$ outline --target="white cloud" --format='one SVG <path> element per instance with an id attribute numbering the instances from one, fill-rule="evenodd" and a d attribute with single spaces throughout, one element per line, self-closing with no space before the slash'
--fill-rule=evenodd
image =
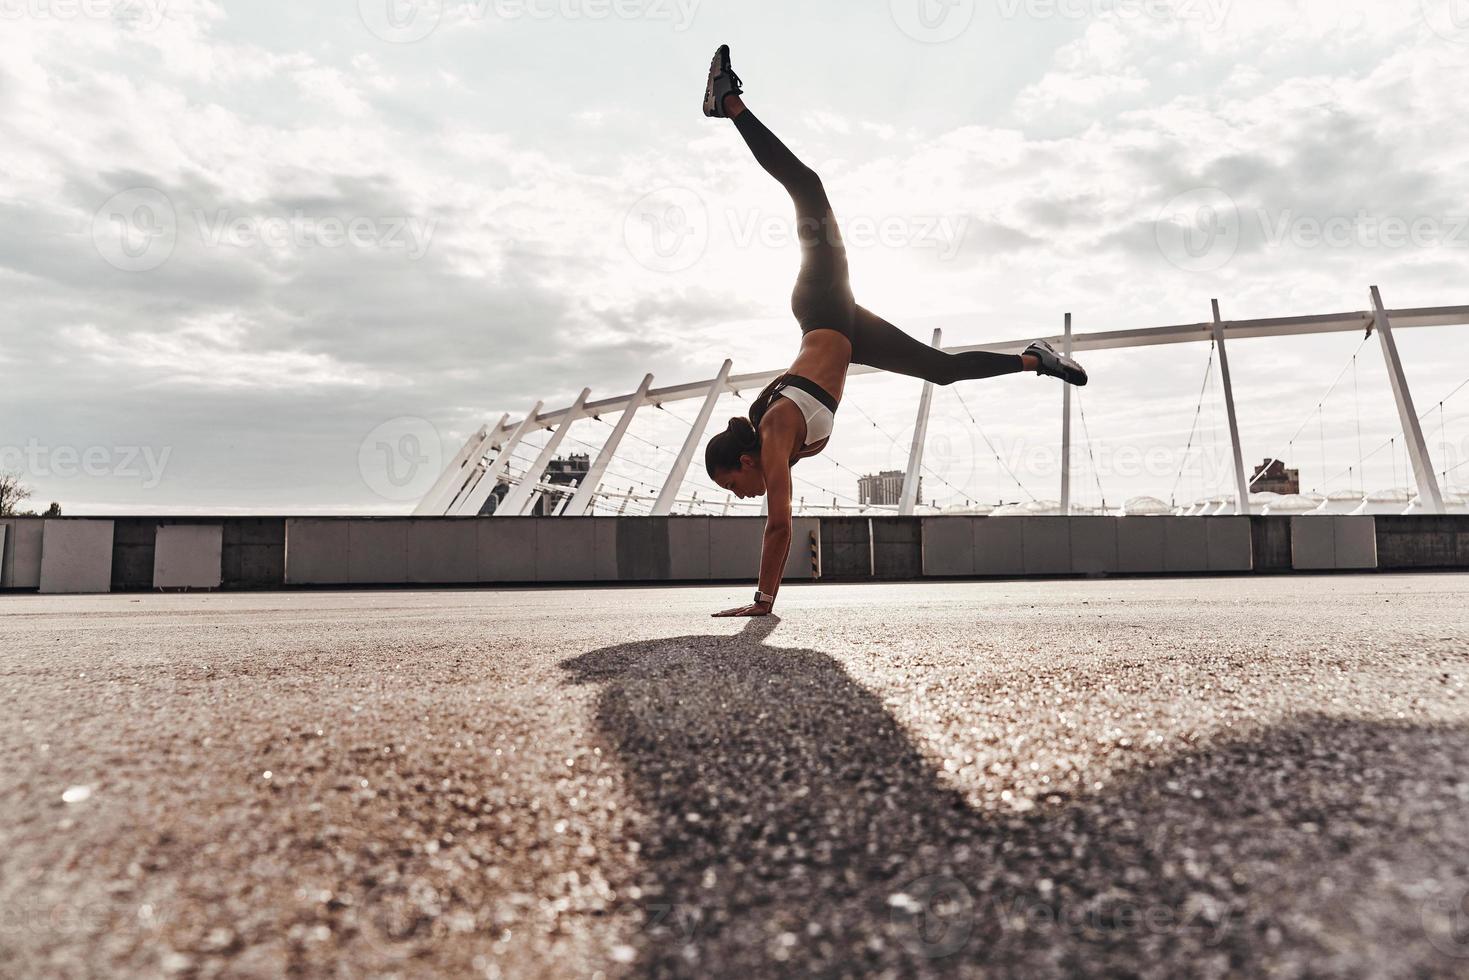
<path id="1" fill-rule="evenodd" d="M 315 503 L 372 506 L 363 487 L 327 468 L 328 448 L 397 415 L 425 415 L 453 437 L 539 399 L 568 401 L 587 383 L 599 396 L 632 389 L 648 369 L 664 384 L 710 375 L 727 355 L 740 371 L 779 367 L 797 340 L 786 306 L 797 261 L 787 196 L 750 159 L 733 127 L 695 114 L 702 66 L 686 46 L 642 42 L 657 25 L 548 23 L 449 24 L 416 45 L 375 44 L 358 21 L 291 6 L 229 11 L 214 2 L 176 3 L 151 33 L 104 24 L 8 23 L 0 38 L 0 310 L 7 367 L 23 366 L 0 406 L 0 445 L 36 431 L 73 442 L 100 416 L 168 434 L 184 460 L 241 418 L 284 430 L 309 418 L 314 438 L 242 461 L 284 487 L 313 471 Z M 1408 3 L 1233 4 L 1224 26 L 1105 16 L 1078 25 L 1014 21 L 955 42 L 994 62 L 1022 35 L 1049 39 L 1049 58 L 1011 64 L 1011 98 L 989 112 L 948 83 L 956 75 L 929 51 L 873 98 L 852 99 L 818 62 L 741 69 L 761 92 L 762 117 L 823 176 L 850 238 L 857 299 L 919 336 L 941 324 L 951 344 L 1053 332 L 1067 308 L 1085 330 L 1202 319 L 1214 295 L 1237 317 L 1360 307 L 1372 280 L 1403 306 L 1462 301 L 1466 249 L 1312 248 L 1245 234 L 1235 260 L 1205 275 L 1174 268 L 1157 246 L 1155 221 L 1167 200 L 1201 185 L 1222 188 L 1250 223 L 1293 215 L 1450 216 L 1464 164 L 1465 48 L 1433 35 Z M 291 216 L 419 220 L 435 230 L 419 260 L 384 248 L 214 247 L 199 235 L 195 212 L 261 221 Z M 182 220 L 175 254 L 157 271 L 133 276 L 106 266 L 91 243 L 92 212 L 119 189 L 151 185 L 169 194 Z M 628 242 L 628 213 L 638 199 L 674 188 L 708 234 L 688 267 L 658 272 Z M 1117 368 L 1127 387 L 1088 392 L 1093 425 L 1127 439 L 1156 413 L 1146 381 Z M 854 467 L 883 462 L 890 445 L 868 429 L 841 426 L 831 455 Z M 914 91 L 955 106 L 942 128 L 899 112 Z M 996 438 L 1021 438 L 1038 409 L 1027 400 L 994 422 Z M 969 403 L 1050 397 L 1017 384 L 964 390 Z M 874 379 L 855 391 L 888 391 L 906 414 L 907 379 Z M 184 505 L 206 490 L 182 476 L 165 490 Z M 797 33 L 825 28 L 809 15 L 787 11 Z M 1189 375 L 1194 351 L 1177 351 L 1176 375 Z M 805 473 L 845 482 L 817 458 Z M 1281 368 L 1298 388 L 1308 359 Z M 1426 388 L 1453 366 L 1423 365 Z M 608 36 L 640 55 L 623 65 Z M 887 395 L 863 403 L 881 419 Z M 1246 429 L 1268 445 L 1270 425 Z"/>

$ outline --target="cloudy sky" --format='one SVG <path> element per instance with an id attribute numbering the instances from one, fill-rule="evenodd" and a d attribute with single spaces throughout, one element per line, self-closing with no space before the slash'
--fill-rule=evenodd
<path id="1" fill-rule="evenodd" d="M 753 109 L 823 175 L 848 234 L 857 300 L 925 340 L 941 328 L 946 346 L 1056 334 L 1070 311 L 1080 332 L 1203 321 L 1217 296 L 1228 319 L 1364 310 L 1373 284 L 1392 308 L 1469 304 L 1469 204 L 1464 195 L 1469 2 L 1426 0 L 570 0 L 0 0 L 0 462 L 69 512 L 404 512 L 470 432 L 507 414 L 630 392 L 649 371 L 660 386 L 712 377 L 727 356 L 738 373 L 786 367 L 800 338 L 787 304 L 798 257 L 787 198 L 750 160 L 733 127 L 698 112 L 707 60 L 717 43 L 730 42 Z M 1239 342 L 1230 348 L 1247 456 L 1289 455 L 1309 486 L 1382 488 L 1406 483 L 1401 443 L 1367 456 L 1397 430 L 1378 344 L 1347 335 Z M 1223 421 L 1207 343 L 1090 355 L 1075 493 L 1083 504 L 1147 493 L 1188 499 L 1226 489 Z M 1056 497 L 1060 394 L 1055 382 L 1021 376 L 936 391 L 924 494 L 939 504 Z M 851 383 L 827 454 L 797 466 L 796 494 L 815 504 L 856 497 L 856 474 L 904 465 L 920 383 L 880 375 Z M 1399 341 L 1438 469 L 1469 459 L 1469 388 L 1436 405 L 1469 376 L 1465 328 L 1402 331 Z M 607 486 L 652 496 L 699 403 L 641 412 Z M 616 418 L 578 421 L 561 449 L 594 453 Z M 695 463 L 682 496 L 724 502 Z M 716 405 L 714 428 L 748 405 L 730 395 Z M 1447 480 L 1469 486 L 1469 465 Z"/>

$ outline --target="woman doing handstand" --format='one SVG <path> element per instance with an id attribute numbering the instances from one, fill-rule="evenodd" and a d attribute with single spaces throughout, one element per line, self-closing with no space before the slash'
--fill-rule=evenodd
<path id="1" fill-rule="evenodd" d="M 798 460 L 821 452 L 828 442 L 850 364 L 865 365 L 943 385 L 1029 371 L 1085 386 L 1088 377 L 1079 364 L 1038 340 L 1019 355 L 977 351 L 948 353 L 924 344 L 854 302 L 842 236 L 820 177 L 802 162 L 743 104 L 741 81 L 731 68 L 729 46 L 720 46 L 710 67 L 703 107 L 705 116 L 731 118 L 759 164 L 782 184 L 794 201 L 803 259 L 790 304 L 802 332 L 801 348 L 789 371 L 774 379 L 753 402 L 748 418 L 736 417 L 706 446 L 706 467 L 713 482 L 742 498 L 767 495 L 768 511 L 757 590 L 753 603 L 714 616 L 763 616 L 771 612 L 791 544 L 791 466 Z"/>

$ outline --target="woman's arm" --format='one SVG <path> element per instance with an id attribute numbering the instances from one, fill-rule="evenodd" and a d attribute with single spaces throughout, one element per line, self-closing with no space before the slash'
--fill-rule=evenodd
<path id="1" fill-rule="evenodd" d="M 790 460 L 795 442 L 803 434 L 786 430 L 784 426 L 773 424 L 762 428 L 761 463 L 766 485 L 767 521 L 764 533 L 757 591 L 773 597 L 777 594 L 788 558 L 792 535 L 792 520 L 791 509 L 792 487 Z M 772 603 L 758 602 L 713 615 L 718 616 L 762 616 L 771 613 Z"/>
<path id="2" fill-rule="evenodd" d="M 762 447 L 762 467 L 765 476 L 767 505 L 767 520 L 764 532 L 758 587 L 759 591 L 772 597 L 777 595 L 787 562 L 793 533 L 791 509 L 792 485 L 789 458 L 789 447 L 772 451 L 768 444 Z"/>

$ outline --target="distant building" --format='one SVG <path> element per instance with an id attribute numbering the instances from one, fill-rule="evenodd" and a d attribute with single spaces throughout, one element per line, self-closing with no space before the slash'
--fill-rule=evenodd
<path id="1" fill-rule="evenodd" d="M 591 466 L 589 454 L 573 454 L 568 458 L 556 458 L 551 461 L 541 478 L 540 483 L 567 485 L 575 484 L 579 486 L 585 479 Z M 530 512 L 530 516 L 550 516 L 560 504 L 561 495 L 553 495 L 548 499 L 547 494 L 538 494 L 535 503 Z M 495 488 L 480 511 L 480 516 L 493 515 L 509 491 L 509 484 L 502 481 Z"/>
<path id="2" fill-rule="evenodd" d="M 1299 469 L 1287 469 L 1284 463 L 1278 460 L 1267 460 L 1255 469 L 1251 484 L 1252 492 L 1270 492 L 1286 495 L 1300 494 Z"/>
<path id="3" fill-rule="evenodd" d="M 859 478 L 859 503 L 864 506 L 896 506 L 901 502 L 905 473 L 901 471 L 883 471 Z M 919 478 L 917 499 L 922 500 L 922 477 Z"/>

